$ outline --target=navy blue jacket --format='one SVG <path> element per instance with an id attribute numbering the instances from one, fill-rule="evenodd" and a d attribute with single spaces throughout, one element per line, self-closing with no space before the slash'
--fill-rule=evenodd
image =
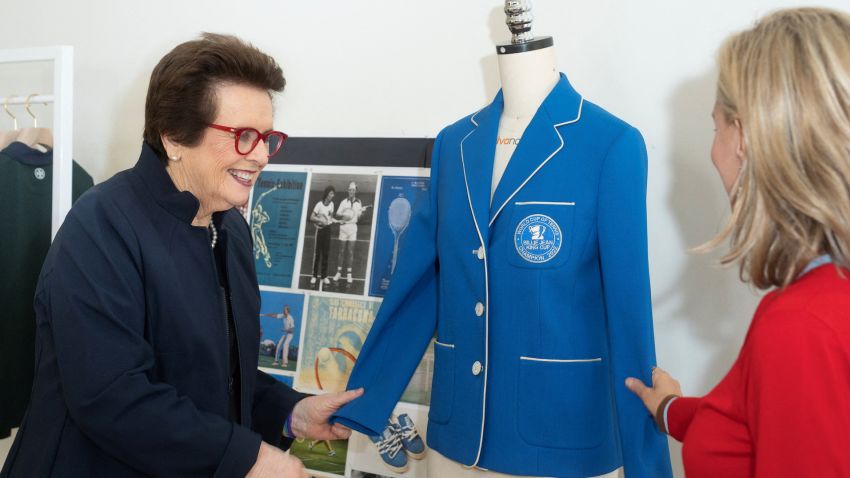
<path id="1" fill-rule="evenodd" d="M 235 209 L 213 215 L 219 231 L 218 247 L 223 247 L 237 335 L 241 389 L 240 425 L 228 421 L 228 339 L 224 297 L 220 289 L 207 228 L 191 226 L 200 203 L 188 192 L 178 192 L 155 153 L 145 144 L 137 164 L 84 194 L 72 208 L 49 251 L 36 290 L 36 376 L 30 405 L 1 475 L 12 477 L 244 476 L 254 464 L 261 440 L 278 442 L 284 419 L 303 396 L 258 370 L 259 300 L 249 228 Z"/>
<path id="2" fill-rule="evenodd" d="M 647 160 L 643 138 L 634 128 L 579 96 L 563 75 L 530 122 L 490 201 L 492 169 L 503 102 L 501 92 L 488 107 L 442 130 L 433 148 L 430 200 L 419 206 L 404 237 L 394 278 L 348 382 L 348 388 L 365 387 L 365 395 L 340 409 L 334 420 L 369 434 L 381 431 L 431 338 L 436 333 L 434 375 L 427 436 L 430 447 L 461 464 L 517 475 L 572 477 L 598 476 L 623 465 L 629 478 L 660 478 L 672 476 L 666 437 L 657 430 L 641 401 L 624 386 L 625 377 L 635 376 L 648 383 L 655 358 L 647 251 L 645 195 Z"/>

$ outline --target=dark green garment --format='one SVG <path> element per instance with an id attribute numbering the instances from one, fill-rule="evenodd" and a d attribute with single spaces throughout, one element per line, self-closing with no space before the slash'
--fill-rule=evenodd
<path id="1" fill-rule="evenodd" d="M 33 380 L 35 319 L 33 304 L 34 293 L 40 271 L 51 241 L 52 183 L 52 151 L 42 152 L 16 141 L 0 152 L 0 263 L 0 439 L 9 436 L 11 430 L 20 424 L 28 403 Z M 72 193 L 74 201 L 93 185 L 92 177 L 74 161 Z"/>

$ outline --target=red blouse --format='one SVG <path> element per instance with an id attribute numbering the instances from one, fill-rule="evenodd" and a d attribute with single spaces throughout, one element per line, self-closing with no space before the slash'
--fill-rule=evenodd
<path id="1" fill-rule="evenodd" d="M 667 418 L 670 435 L 683 443 L 683 460 L 687 478 L 786 477 L 850 477 L 850 272 L 842 269 L 843 279 L 833 265 L 823 265 L 806 274 L 783 290 L 776 290 L 764 297 L 756 312 L 738 358 L 724 379 L 707 395 L 701 398 L 685 397 L 674 400 L 668 408 Z"/>

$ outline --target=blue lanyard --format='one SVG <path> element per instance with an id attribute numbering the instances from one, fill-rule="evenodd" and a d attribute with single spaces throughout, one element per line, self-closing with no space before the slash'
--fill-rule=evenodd
<path id="1" fill-rule="evenodd" d="M 802 276 L 814 269 L 820 266 L 834 262 L 833 261 L 830 255 L 822 255 L 812 260 L 803 270 L 798 277 Z"/>

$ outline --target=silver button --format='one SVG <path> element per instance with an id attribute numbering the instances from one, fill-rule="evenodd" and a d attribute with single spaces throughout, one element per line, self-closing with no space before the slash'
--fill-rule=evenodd
<path id="1" fill-rule="evenodd" d="M 484 313 L 484 309 L 485 311 L 484 305 L 480 302 L 478 302 L 475 307 L 475 312 L 476 316 L 481 317 Z"/>
<path id="2" fill-rule="evenodd" d="M 485 256 L 485 253 L 484 248 L 482 245 L 477 251 L 477 255 L 478 259 L 483 260 Z"/>
<path id="3" fill-rule="evenodd" d="M 477 376 L 482 372 L 483 368 L 482 364 L 478 361 L 475 361 L 472 366 L 472 371 L 473 375 Z"/>

